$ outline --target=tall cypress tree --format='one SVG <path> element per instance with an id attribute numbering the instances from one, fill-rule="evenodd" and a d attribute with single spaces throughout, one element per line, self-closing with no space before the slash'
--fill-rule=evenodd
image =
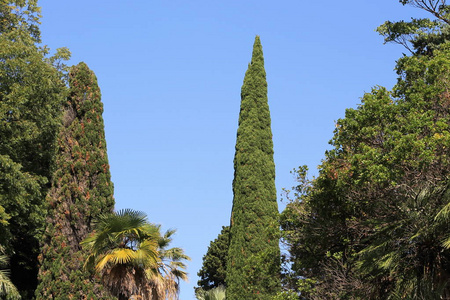
<path id="1" fill-rule="evenodd" d="M 59 136 L 59 150 L 56 160 L 56 166 L 52 181 L 52 186 L 47 196 L 49 213 L 47 220 L 48 224 L 46 229 L 39 273 L 39 279 L 40 283 L 36 292 L 36 299 L 112 299 L 103 290 L 101 286 L 91 279 L 88 273 L 83 270 L 83 264 L 86 259 L 86 253 L 80 248 L 80 243 L 92 229 L 92 222 L 99 214 L 112 211 L 114 203 L 113 194 L 113 187 L 110 177 L 102 115 L 103 109 L 100 92 L 95 74 L 83 62 L 72 68 L 69 74 L 69 84 L 70 88 L 63 118 L 63 126 Z"/>
<path id="2" fill-rule="evenodd" d="M 226 279 L 228 300 L 257 299 L 268 299 L 280 290 L 280 261 L 278 213 L 275 184 L 275 166 L 273 158 L 273 147 L 270 114 L 267 96 L 267 85 L 262 48 L 260 38 L 256 36 L 253 48 L 252 59 L 245 76 L 241 92 L 241 104 L 234 162 L 233 203 L 231 219 L 230 240 Z"/>

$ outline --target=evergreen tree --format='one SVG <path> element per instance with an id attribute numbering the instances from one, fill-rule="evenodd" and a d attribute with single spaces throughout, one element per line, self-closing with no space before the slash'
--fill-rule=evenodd
<path id="1" fill-rule="evenodd" d="M 53 173 L 52 186 L 47 196 L 49 214 L 42 253 L 40 257 L 41 265 L 39 272 L 39 284 L 36 294 L 37 299 L 111 299 L 96 281 L 90 281 L 90 273 L 83 271 L 82 266 L 87 257 L 87 253 L 81 249 L 80 243 L 92 229 L 92 221 L 102 213 L 111 212 L 114 204 L 113 193 L 113 187 L 110 177 L 102 115 L 103 109 L 100 92 L 95 74 L 83 62 L 72 68 L 69 74 L 69 93 L 63 116 L 63 127 L 60 132 L 58 142 L 59 150 L 57 154 L 55 172 Z"/>
<path id="2" fill-rule="evenodd" d="M 278 213 L 275 184 L 275 167 L 273 159 L 273 147 L 270 115 L 267 96 L 267 85 L 262 48 L 260 38 L 256 36 L 253 48 L 252 59 L 245 76 L 241 92 L 241 104 L 234 162 L 233 203 L 230 225 L 230 244 L 228 256 L 226 281 L 227 285 L 227 299 L 231 300 L 254 299 L 268 299 L 280 290 L 280 255 L 279 242 Z"/>
<path id="3" fill-rule="evenodd" d="M 206 254 L 203 258 L 203 263 L 202 268 L 197 275 L 201 278 L 198 282 L 198 288 L 202 289 L 206 291 L 221 286 L 225 286 L 226 271 L 226 267 L 228 255 L 229 245 L 229 236 L 230 226 L 223 226 L 221 232 L 215 240 L 211 242 L 209 246 Z"/>

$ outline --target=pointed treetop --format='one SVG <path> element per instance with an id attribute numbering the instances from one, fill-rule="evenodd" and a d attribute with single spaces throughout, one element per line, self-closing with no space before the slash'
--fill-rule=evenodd
<path id="1" fill-rule="evenodd" d="M 253 47 L 252 58 L 251 65 L 253 65 L 259 62 L 263 63 L 262 64 L 262 66 L 264 66 L 264 62 L 262 46 L 260 39 L 261 38 L 257 35 L 256 35 Z"/>
<path id="2" fill-rule="evenodd" d="M 253 47 L 252 60 L 244 77 L 244 81 L 241 89 L 241 104 L 239 116 L 239 124 L 237 132 L 234 163 L 233 198 L 232 214 L 230 220 L 230 237 L 225 280 L 227 285 L 227 299 L 232 300 L 268 300 L 280 290 L 280 259 L 277 196 L 275 185 L 275 166 L 273 158 L 273 146 L 270 115 L 267 94 L 267 85 L 263 54 L 260 38 L 256 36 Z"/>

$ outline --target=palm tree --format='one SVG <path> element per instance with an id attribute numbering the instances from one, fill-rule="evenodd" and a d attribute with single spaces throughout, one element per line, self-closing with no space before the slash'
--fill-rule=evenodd
<path id="1" fill-rule="evenodd" d="M 200 289 L 196 292 L 196 298 L 199 300 L 225 300 L 226 298 L 226 291 L 225 286 L 221 285 L 219 286 L 211 289 L 207 291 Z"/>
<path id="2" fill-rule="evenodd" d="M 158 242 L 159 256 L 160 260 L 155 267 L 149 269 L 147 274 L 153 284 L 151 285 L 153 290 L 153 295 L 165 295 L 161 298 L 153 298 L 156 300 L 170 298 L 168 299 L 176 298 L 179 290 L 179 284 L 180 280 L 187 281 L 187 273 L 185 272 L 186 266 L 183 261 L 190 259 L 181 248 L 173 248 L 167 249 L 172 240 L 172 236 L 175 232 L 175 230 L 168 230 L 164 235 L 159 238 Z"/>
<path id="3" fill-rule="evenodd" d="M 127 300 L 133 296 L 138 296 L 142 299 L 150 299 L 155 300 L 172 299 L 178 294 L 178 279 L 186 279 L 186 277 L 178 276 L 178 273 L 164 272 L 166 250 L 160 246 L 166 237 L 160 235 L 160 226 L 149 223 L 145 213 L 129 209 L 124 209 L 115 213 L 101 216 L 94 232 L 81 243 L 91 253 L 85 264 L 85 268 L 93 270 L 100 275 L 105 286 L 120 300 Z M 186 255 L 183 259 L 189 259 Z M 185 267 L 183 263 L 181 268 Z"/>
<path id="4" fill-rule="evenodd" d="M 21 297 L 17 289 L 11 281 L 9 277 L 9 270 L 7 269 L 6 268 L 8 264 L 9 260 L 8 256 L 5 255 L 3 246 L 0 245 L 0 268 L 1 266 L 0 273 L 0 296 L 6 296 L 7 299 L 21 299 Z"/>

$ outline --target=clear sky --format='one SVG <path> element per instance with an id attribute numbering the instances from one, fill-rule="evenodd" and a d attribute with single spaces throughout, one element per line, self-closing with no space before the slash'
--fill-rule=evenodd
<path id="1" fill-rule="evenodd" d="M 43 42 L 51 48 L 68 47 L 72 53 L 71 65 L 83 61 L 96 73 L 101 88 L 109 159 L 115 188 L 116 208 L 132 208 L 146 212 L 151 222 L 161 224 L 164 229 L 177 228 L 173 244 L 183 248 L 192 259 L 189 265 L 190 282 L 181 284 L 180 300 L 195 299 L 193 287 L 197 284 L 197 274 L 210 241 L 216 238 L 222 226 L 229 223 L 232 201 L 233 160 L 240 101 L 240 88 L 250 59 L 255 35 L 260 35 L 265 59 L 274 141 L 277 193 L 295 184 L 289 170 L 306 163 L 314 175 L 333 134 L 336 120 L 344 116 L 346 108 L 356 108 L 362 95 L 377 84 L 391 88 L 396 81 L 395 62 L 406 50 L 397 45 L 383 45 L 383 39 L 373 30 L 386 20 L 405 20 L 423 14 L 416 9 L 404 7 L 395 0 L 348 0 L 344 1 L 260 0 L 171 0 L 112 0 L 76 1 L 40 0 L 43 16 L 41 27 Z"/>

